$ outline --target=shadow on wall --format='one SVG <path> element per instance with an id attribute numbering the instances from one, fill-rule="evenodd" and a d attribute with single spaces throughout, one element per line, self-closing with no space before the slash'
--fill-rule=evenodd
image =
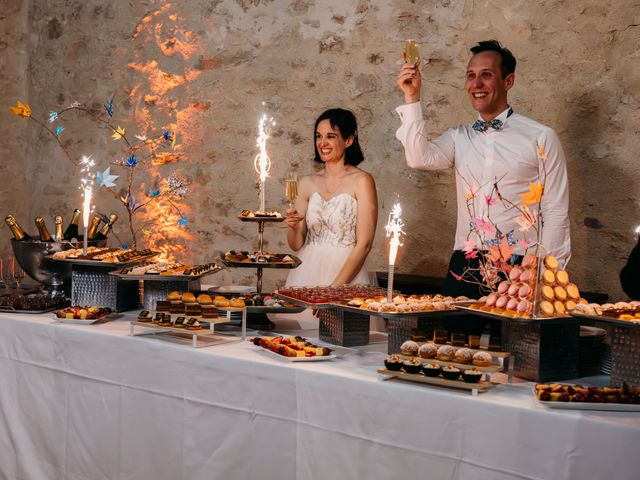
<path id="1" fill-rule="evenodd" d="M 617 160 L 614 149 L 610 143 L 615 126 L 607 126 L 616 106 L 602 101 L 602 92 L 584 91 L 567 100 L 563 145 L 567 158 L 570 189 L 570 209 L 572 248 L 572 258 L 569 268 L 573 280 L 584 290 L 607 292 L 614 301 L 623 295 L 619 282 L 619 273 L 632 246 L 632 242 L 626 233 L 626 222 L 633 222 L 640 217 L 637 206 L 632 202 L 625 192 L 624 186 L 628 175 Z"/>

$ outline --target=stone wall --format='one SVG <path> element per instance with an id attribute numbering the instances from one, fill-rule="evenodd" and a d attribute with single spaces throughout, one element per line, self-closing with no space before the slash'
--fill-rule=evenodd
<path id="1" fill-rule="evenodd" d="M 145 193 L 157 179 L 177 169 L 192 181 L 184 210 L 189 219 L 186 231 L 173 234 L 171 245 L 187 245 L 176 254 L 184 260 L 212 261 L 218 251 L 255 246 L 256 227 L 235 220 L 238 210 L 257 207 L 256 176 L 252 170 L 259 116 L 265 111 L 277 121 L 268 145 L 273 167 L 267 189 L 267 206 L 284 209 L 283 178 L 291 169 L 301 174 L 313 171 L 312 127 L 316 116 L 327 107 L 342 106 L 355 111 L 367 161 L 362 166 L 376 177 L 380 203 L 379 225 L 371 262 L 375 269 L 385 269 L 384 225 L 390 207 L 398 197 L 402 201 L 408 234 L 396 269 L 405 273 L 444 276 L 452 244 L 455 225 L 454 179 L 451 172 L 428 173 L 408 170 L 394 133 L 399 123 L 393 109 L 402 101 L 394 83 L 404 39 L 416 38 L 423 53 L 423 102 L 432 135 L 475 117 L 462 90 L 469 47 L 481 39 L 496 38 L 513 50 L 518 59 L 517 81 L 509 99 L 518 111 L 554 127 L 564 143 L 570 176 L 573 255 L 569 270 L 582 290 L 608 291 L 615 300 L 624 298 L 617 275 L 635 241 L 634 228 L 640 221 L 637 154 L 640 150 L 640 53 L 640 2 L 625 0 L 529 2 L 378 0 L 207 0 L 117 2 L 60 0 L 4 1 L 2 12 L 2 83 L 6 106 L 25 99 L 41 119 L 77 100 L 99 114 L 105 101 L 114 94 L 114 121 L 130 134 L 149 135 L 169 127 L 178 133 L 177 162 L 154 167 L 138 165 L 133 182 Z M 6 108 L 0 116 L 3 177 L 17 176 L 16 182 L 2 187 L 3 207 L 19 214 L 30 227 L 34 215 L 68 214 L 80 205 L 79 174 L 50 136 L 35 124 L 11 116 Z M 92 154 L 99 170 L 123 159 L 122 141 L 112 140 L 109 130 L 71 111 L 60 139 L 76 157 Z M 284 226 L 267 226 L 268 250 L 287 251 Z M 97 193 L 95 204 L 99 210 L 124 215 L 124 208 L 103 189 Z M 250 272 L 226 272 L 210 279 L 216 282 L 251 282 Z M 283 272 L 268 272 L 266 282 L 270 287 L 284 280 Z M 114 165 L 118 187 L 124 186 L 127 170 Z M 119 237 L 127 238 L 126 220 L 115 229 Z"/>

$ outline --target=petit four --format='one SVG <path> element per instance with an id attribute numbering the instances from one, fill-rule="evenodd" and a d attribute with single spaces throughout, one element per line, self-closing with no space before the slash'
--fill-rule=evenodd
<path id="1" fill-rule="evenodd" d="M 185 325 L 186 329 L 191 330 L 198 330 L 201 328 L 200 323 L 197 319 L 193 318 L 189 318 L 185 323 Z"/>
<path id="2" fill-rule="evenodd" d="M 178 316 L 175 321 L 173 325 L 177 328 L 184 328 L 185 324 L 186 317 L 182 316 Z"/>
<path id="3" fill-rule="evenodd" d="M 146 310 L 142 310 L 138 316 L 137 320 L 140 322 L 151 322 L 152 320 L 152 316 L 150 312 Z"/>

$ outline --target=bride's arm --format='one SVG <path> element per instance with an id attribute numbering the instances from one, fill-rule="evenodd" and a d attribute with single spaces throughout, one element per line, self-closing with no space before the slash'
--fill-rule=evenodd
<path id="1" fill-rule="evenodd" d="M 311 181 L 307 175 L 299 180 L 298 188 L 298 196 L 295 202 L 294 209 L 288 209 L 285 213 L 285 221 L 288 226 L 287 238 L 289 246 L 292 250 L 297 251 L 304 245 L 307 232 L 307 228 L 305 218 L 309 199 L 311 192 Z"/>
<path id="2" fill-rule="evenodd" d="M 332 283 L 332 285 L 341 285 L 349 283 L 354 279 L 361 269 L 372 246 L 377 223 L 378 204 L 375 183 L 372 177 L 367 173 L 363 172 L 363 174 L 359 175 L 356 181 L 357 218 L 356 223 L 356 245 Z"/>

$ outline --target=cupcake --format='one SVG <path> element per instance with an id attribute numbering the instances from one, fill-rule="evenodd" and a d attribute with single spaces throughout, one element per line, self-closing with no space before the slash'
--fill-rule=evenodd
<path id="1" fill-rule="evenodd" d="M 403 362 L 403 368 L 406 373 L 417 374 L 418 372 L 419 374 L 422 369 L 422 365 L 419 359 L 417 358 L 410 358 L 412 359 L 408 359 Z"/>
<path id="2" fill-rule="evenodd" d="M 420 346 L 418 350 L 418 355 L 422 358 L 428 359 L 429 358 L 435 358 L 438 348 L 435 344 L 431 343 L 425 343 Z"/>
<path id="3" fill-rule="evenodd" d="M 403 343 L 400 348 L 401 352 L 401 354 L 409 356 L 416 356 L 418 352 L 419 348 L 418 344 L 414 341 L 408 340 Z"/>
<path id="4" fill-rule="evenodd" d="M 470 349 L 466 348 L 460 348 L 455 352 L 453 360 L 458 363 L 467 364 L 467 363 L 471 363 L 473 355 L 473 353 Z"/>
<path id="5" fill-rule="evenodd" d="M 398 355 L 389 355 L 384 361 L 385 367 L 389 370 L 394 371 L 400 371 L 403 365 L 403 361 L 402 358 Z"/>
<path id="6" fill-rule="evenodd" d="M 481 351 L 477 351 L 473 356 L 472 363 L 477 366 L 487 366 L 491 365 L 492 361 L 492 357 L 489 353 Z"/>
<path id="7" fill-rule="evenodd" d="M 423 373 L 428 377 L 436 377 L 440 375 L 441 371 L 441 366 L 437 364 L 433 363 L 428 363 L 424 365 L 423 366 Z"/>
<path id="8" fill-rule="evenodd" d="M 443 345 L 438 348 L 437 353 L 437 357 L 439 360 L 446 361 L 451 361 L 455 353 L 455 348 L 449 345 Z"/>
<path id="9" fill-rule="evenodd" d="M 462 377 L 465 382 L 470 383 L 478 383 L 482 377 L 483 373 L 483 372 L 475 368 L 470 368 L 472 369 L 467 369 L 462 372 Z"/>
<path id="10" fill-rule="evenodd" d="M 451 380 L 455 380 L 459 378 L 461 371 L 460 369 L 454 366 L 448 365 L 443 367 L 442 368 L 442 376 L 446 379 Z"/>

